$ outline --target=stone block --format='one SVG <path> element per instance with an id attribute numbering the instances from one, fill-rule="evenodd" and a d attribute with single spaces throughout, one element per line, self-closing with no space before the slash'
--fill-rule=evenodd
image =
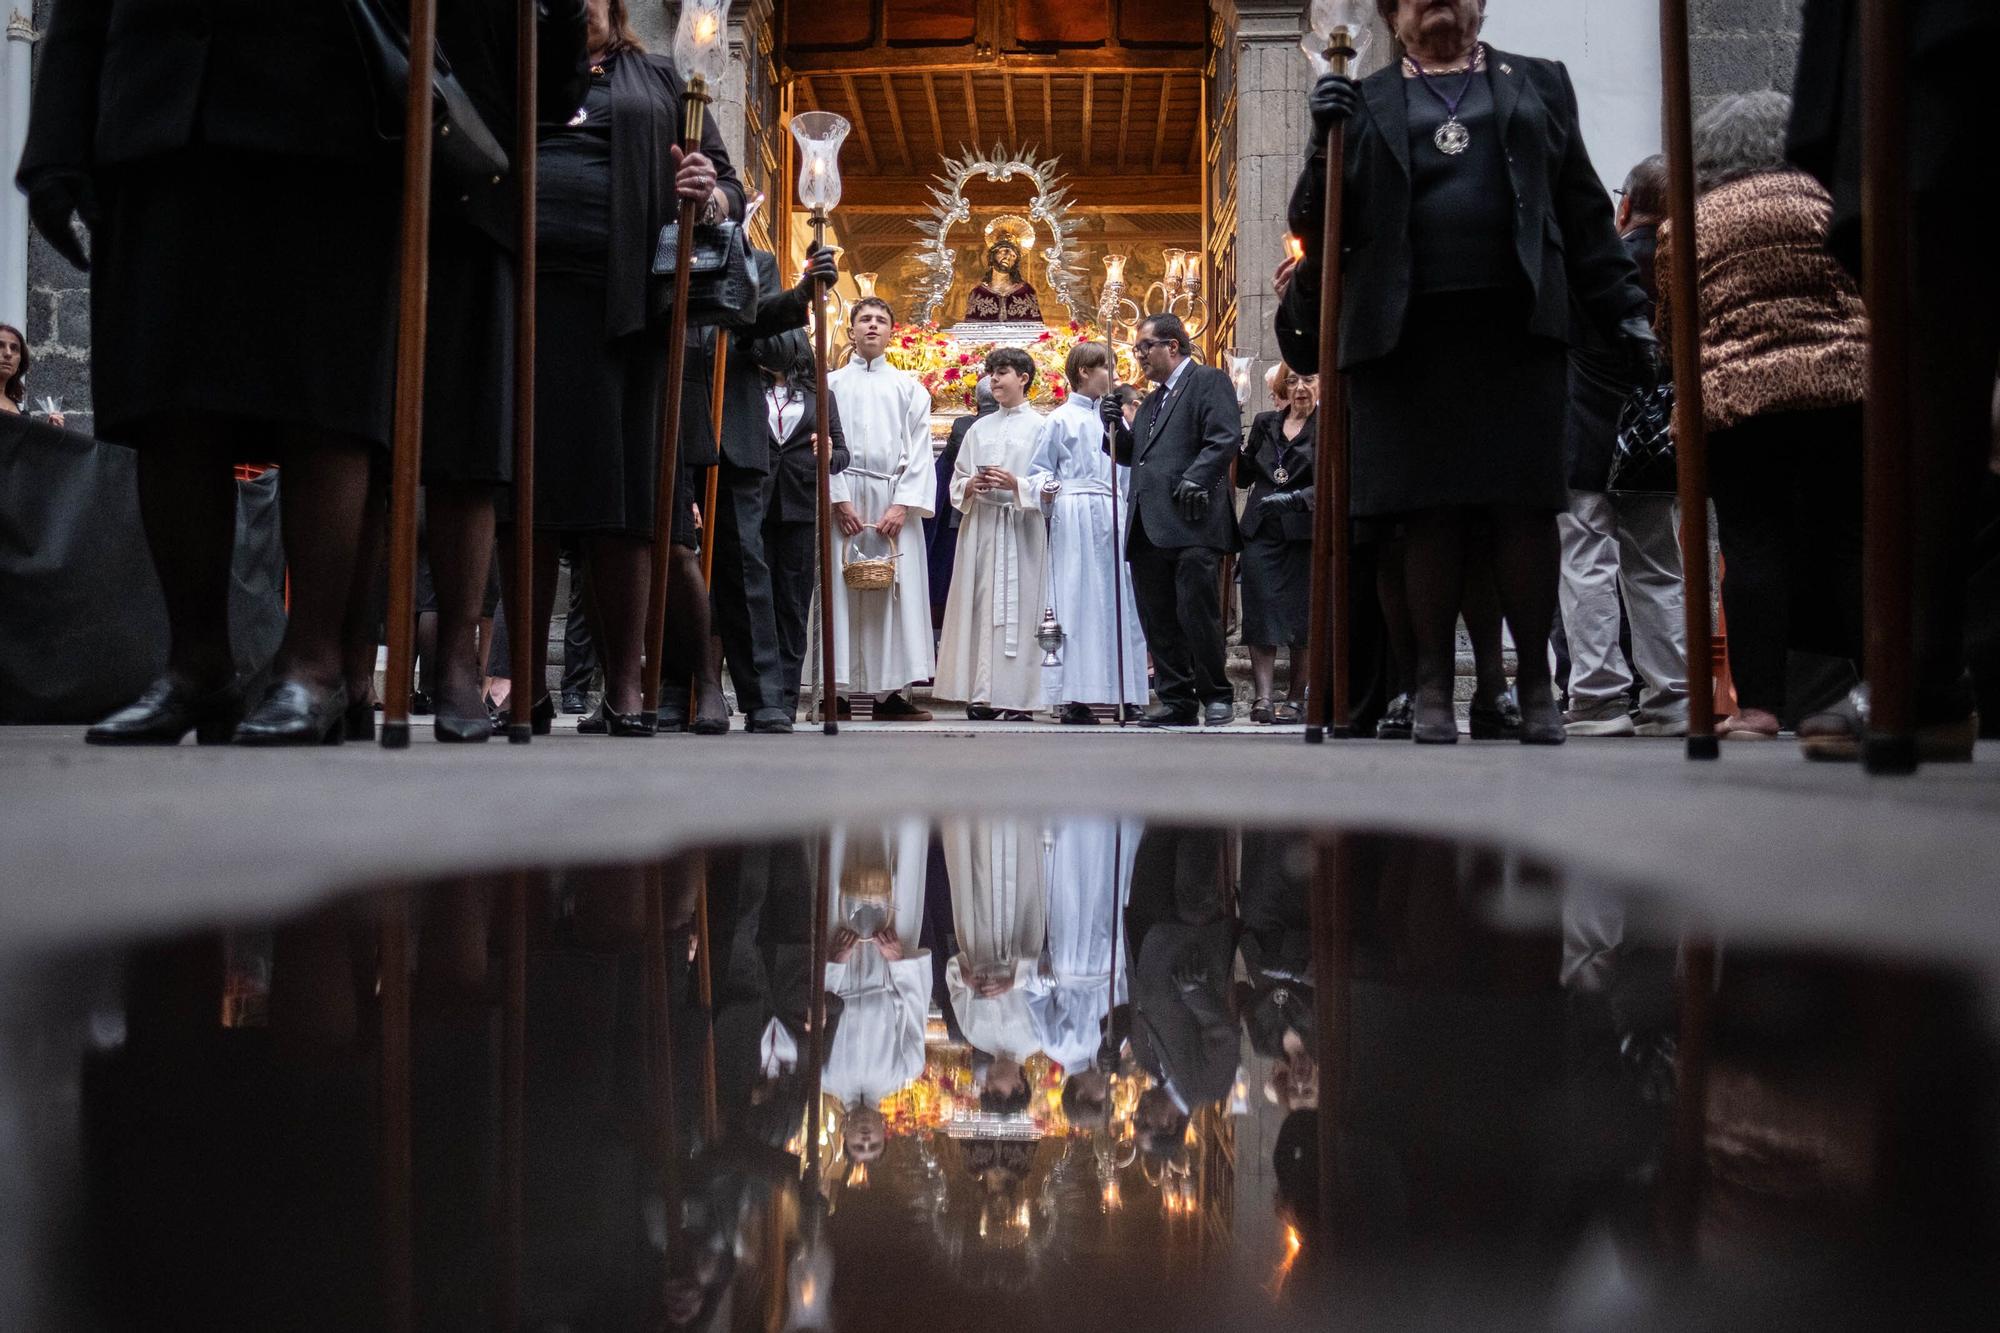
<path id="1" fill-rule="evenodd" d="M 1759 90 L 1770 86 L 1770 60 L 1768 39 L 1737 34 L 1698 34 L 1691 39 L 1690 56 L 1692 86 L 1697 96 L 1708 97 Z"/>

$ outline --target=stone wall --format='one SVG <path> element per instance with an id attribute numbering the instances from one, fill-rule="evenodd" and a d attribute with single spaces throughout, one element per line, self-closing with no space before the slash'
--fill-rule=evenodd
<path id="1" fill-rule="evenodd" d="M 1802 0 L 1690 0 L 1691 73 L 1697 111 L 1723 95 L 1772 89 L 1789 92 L 1795 79 Z"/>
<path id="2" fill-rule="evenodd" d="M 27 336 L 35 362 L 28 381 L 31 403 L 45 396 L 58 398 L 71 428 L 89 432 L 95 420 L 90 409 L 89 352 L 91 334 L 88 279 L 54 251 L 37 232 L 29 239 Z M 33 19 L 37 31 L 45 31 L 52 0 L 34 0 Z M 9 163 L 4 174 L 11 179 L 14 164 Z M 0 188 L 13 188 L 10 179 L 0 182 Z"/>

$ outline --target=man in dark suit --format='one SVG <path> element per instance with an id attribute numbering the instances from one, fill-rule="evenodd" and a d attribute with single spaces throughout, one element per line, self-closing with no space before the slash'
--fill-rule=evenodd
<path id="1" fill-rule="evenodd" d="M 1161 315 L 1140 323 L 1134 349 L 1155 387 L 1128 428 L 1115 395 L 1106 395 L 1100 407 L 1106 426 L 1115 436 L 1117 460 L 1131 464 L 1131 517 L 1127 543 L 1138 612 L 1153 659 L 1160 703 L 1141 718 L 1149 726 L 1227 725 L 1233 718 L 1233 689 L 1226 675 L 1219 569 L 1222 556 L 1239 548 L 1229 468 L 1241 441 L 1241 413 L 1228 374 L 1193 362 L 1190 336 L 1177 316 Z"/>
<path id="2" fill-rule="evenodd" d="M 719 448 L 714 569 L 711 590 L 715 628 L 749 732 L 791 732 L 793 715 L 785 702 L 783 665 L 773 587 L 774 576 L 762 536 L 772 473 L 776 463 L 764 396 L 768 382 L 758 364 L 757 341 L 807 326 L 814 282 L 831 284 L 838 275 L 831 249 L 814 248 L 800 282 L 783 289 L 777 258 L 768 252 L 753 251 L 762 298 L 755 323 L 733 333 L 724 374 L 722 430 Z"/>
<path id="3" fill-rule="evenodd" d="M 829 473 L 844 472 L 850 461 L 836 399 L 828 397 L 829 425 L 820 429 L 813 383 L 813 349 L 802 331 L 795 331 L 753 344 L 767 390 L 758 403 L 759 420 L 769 435 L 773 462 L 763 481 L 763 552 L 771 575 L 779 661 L 778 693 L 771 700 L 783 713 L 785 725 L 771 730 L 789 730 L 796 715 L 816 573 L 817 474 L 816 437 L 830 444 Z"/>

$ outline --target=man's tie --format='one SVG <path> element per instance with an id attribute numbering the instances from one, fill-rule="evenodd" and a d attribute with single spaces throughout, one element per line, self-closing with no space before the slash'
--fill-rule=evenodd
<path id="1" fill-rule="evenodd" d="M 1153 442 L 1162 423 L 1167 407 L 1174 391 L 1163 384 L 1154 393 L 1149 401 L 1152 411 L 1147 430 L 1147 441 L 1149 445 Z"/>

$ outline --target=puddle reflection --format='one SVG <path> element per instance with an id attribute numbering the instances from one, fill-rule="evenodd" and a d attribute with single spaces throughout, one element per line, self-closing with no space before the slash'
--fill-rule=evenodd
<path id="1" fill-rule="evenodd" d="M 820 838 L 708 849 L 652 864 L 521 871 L 358 894 L 291 921 L 246 924 L 0 969 L 15 1004 L 1 1085 L 36 1167 L 13 1205 L 30 1279 L 0 1301 L 13 1327 L 698 1329 L 1138 1327 L 1869 1325 L 1917 1300 L 1934 1323 L 1990 1309 L 1994 1223 L 1994 1070 L 1983 977 L 1707 939 L 1632 891 L 1481 847 L 1339 829 L 1312 834 L 1085 819 L 994 819 L 836 828 Z"/>

